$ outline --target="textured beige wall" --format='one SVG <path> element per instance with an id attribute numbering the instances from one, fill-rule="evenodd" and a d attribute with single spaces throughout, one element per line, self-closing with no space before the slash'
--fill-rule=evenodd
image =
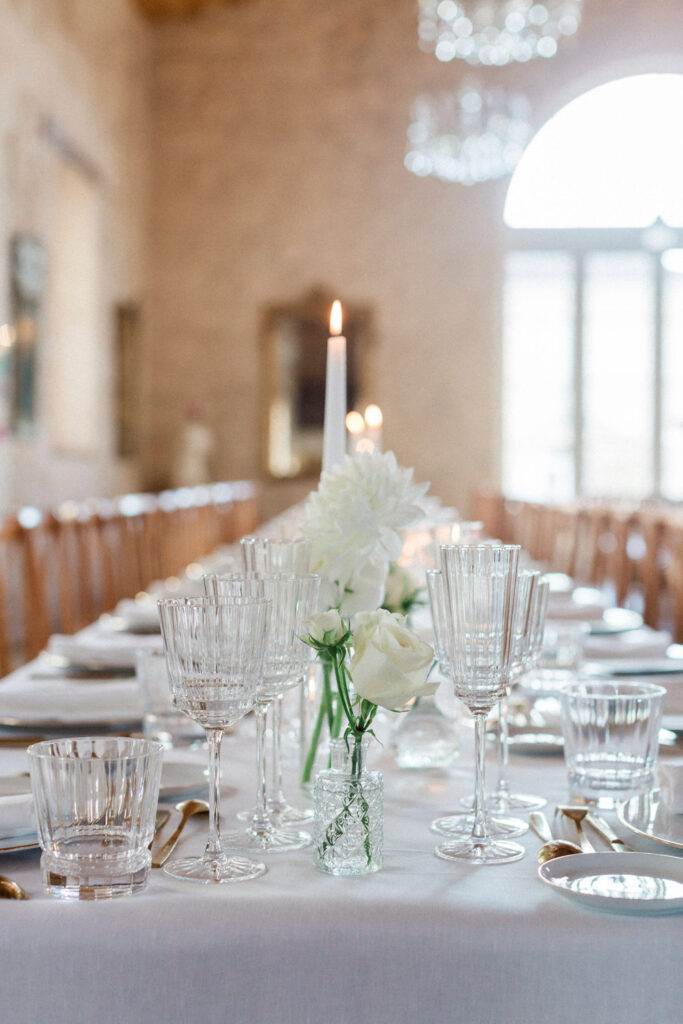
<path id="1" fill-rule="evenodd" d="M 112 493 L 137 481 L 137 467 L 114 456 L 113 373 L 113 303 L 144 299 L 147 267 L 150 125 L 150 29 L 127 0 L 2 0 L 0 8 L 0 281 L 8 282 L 8 242 L 12 232 L 31 232 L 41 240 L 48 256 L 46 298 L 50 290 L 50 272 L 60 254 L 54 250 L 56 191 L 60 159 L 58 148 L 46 136 L 44 122 L 51 121 L 64 141 L 94 168 L 100 214 L 100 290 L 98 306 L 97 365 L 88 384 L 96 396 L 99 411 L 90 457 L 60 456 L 55 450 L 51 412 L 55 407 L 49 302 L 45 302 L 38 367 L 38 426 L 32 438 L 0 440 L 0 509 L 24 502 L 47 504 L 66 498 Z M 0 324 L 9 318 L 9 296 L 5 284 L 0 292 Z"/>
<path id="2" fill-rule="evenodd" d="M 264 305 L 296 298 L 317 282 L 334 289 L 346 301 L 373 305 L 376 310 L 380 375 L 374 396 L 385 412 L 385 442 L 444 498 L 464 506 L 475 487 L 497 478 L 499 457 L 499 303 L 502 253 L 507 242 L 502 223 L 505 183 L 468 188 L 412 177 L 402 166 L 411 102 L 419 92 L 455 86 L 464 70 L 418 52 L 414 0 L 256 0 L 227 9 L 217 6 L 196 20 L 164 24 L 155 34 L 154 91 L 154 177 L 152 215 L 152 279 L 153 375 L 148 381 L 148 479 L 163 479 L 185 401 L 200 396 L 220 441 L 218 476 L 252 475 L 259 459 L 260 319 Z M 683 27 L 678 0 L 591 0 L 578 46 L 569 42 L 554 60 L 488 72 L 494 83 L 525 84 L 538 107 L 539 124 L 561 104 L 590 86 L 631 71 L 681 69 Z"/>

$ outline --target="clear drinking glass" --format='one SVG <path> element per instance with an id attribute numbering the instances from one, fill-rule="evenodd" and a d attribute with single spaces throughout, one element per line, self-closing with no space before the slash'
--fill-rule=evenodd
<path id="1" fill-rule="evenodd" d="M 662 704 L 666 691 L 663 687 L 646 683 L 604 680 L 600 681 L 579 681 L 566 687 L 562 692 L 564 750 L 571 795 L 607 808 L 635 793 L 650 789 L 655 785 L 658 750 L 658 736 L 661 722 Z"/>
<path id="2" fill-rule="evenodd" d="M 143 711 L 143 730 L 145 738 L 160 741 L 167 750 L 204 741 L 204 732 L 201 727 L 177 710 L 172 703 L 172 696 L 166 656 L 162 650 L 140 650 L 136 654 L 136 673 Z"/>
<path id="3" fill-rule="evenodd" d="M 148 740 L 113 737 L 82 737 L 43 741 L 28 747 L 32 789 L 42 855 L 41 864 L 44 889 L 50 894 L 66 899 L 103 899 L 136 893 L 145 886 L 151 862 L 148 846 L 153 839 L 163 756 L 162 744 Z"/>
<path id="4" fill-rule="evenodd" d="M 455 695 L 469 708 L 475 719 L 475 795 L 470 836 L 449 840 L 435 848 L 436 855 L 447 860 L 465 861 L 479 865 L 503 863 L 520 859 L 524 854 L 523 847 L 510 841 L 491 838 L 488 833 L 484 797 L 486 718 L 494 704 L 502 697 L 508 682 L 512 649 L 512 631 L 520 547 L 516 545 L 442 547 L 442 569 L 446 585 L 450 610 L 447 625 L 447 649 L 452 666 Z"/>
<path id="5" fill-rule="evenodd" d="M 545 625 L 542 647 L 534 670 L 525 681 L 525 688 L 535 694 L 551 695 L 556 696 L 561 689 L 576 680 L 580 670 L 583 654 L 584 643 L 590 631 L 590 624 L 579 620 L 548 620 Z"/>
<path id="6" fill-rule="evenodd" d="M 244 568 L 246 572 L 284 572 L 302 574 L 310 574 L 312 553 L 310 541 L 300 537 L 276 539 L 249 536 L 240 540 Z M 272 818 L 282 824 L 295 824 L 311 820 L 313 815 L 312 809 L 302 809 L 291 806 L 284 795 L 281 749 L 283 706 L 283 694 L 271 701 L 269 710 L 271 721 L 272 742 L 271 787 L 268 809 Z M 312 655 L 309 648 L 309 660 Z"/>
<path id="7" fill-rule="evenodd" d="M 262 675 L 257 688 L 255 711 L 257 735 L 257 804 L 244 833 L 232 832 L 226 836 L 226 842 L 245 848 L 273 852 L 297 849 L 310 844 L 311 838 L 307 832 L 281 827 L 270 816 L 268 810 L 265 742 L 267 709 L 274 699 L 302 681 L 308 665 L 309 649 L 300 639 L 306 623 L 317 607 L 320 579 L 316 574 L 283 573 L 249 573 L 220 576 L 207 575 L 203 579 L 208 592 L 218 596 L 237 595 L 266 596 L 271 606 L 267 642 Z"/>
<path id="8" fill-rule="evenodd" d="M 270 604 L 264 599 L 203 597 L 184 599 L 167 599 L 159 601 L 160 616 L 175 706 L 205 729 L 209 748 L 209 781 L 210 815 L 208 842 L 203 856 L 180 858 L 165 866 L 165 872 L 177 878 L 206 883 L 219 883 L 241 881 L 257 877 L 266 871 L 265 865 L 240 857 L 228 857 L 222 850 L 219 819 L 220 749 L 224 729 L 236 722 L 254 707 L 261 679 L 268 629 Z"/>

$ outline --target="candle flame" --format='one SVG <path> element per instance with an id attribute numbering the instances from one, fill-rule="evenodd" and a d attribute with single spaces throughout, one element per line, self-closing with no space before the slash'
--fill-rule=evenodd
<path id="1" fill-rule="evenodd" d="M 332 305 L 329 323 L 330 335 L 340 335 L 342 330 L 342 309 L 340 300 L 335 300 Z"/>
<path id="2" fill-rule="evenodd" d="M 348 413 L 345 421 L 347 430 L 353 435 L 358 435 L 362 433 L 365 425 L 363 417 L 359 412 L 354 410 Z"/>
<path id="3" fill-rule="evenodd" d="M 377 429 L 381 427 L 383 423 L 383 416 L 379 407 L 375 404 L 371 404 L 366 407 L 364 415 L 365 421 L 368 427 L 372 429 Z"/>

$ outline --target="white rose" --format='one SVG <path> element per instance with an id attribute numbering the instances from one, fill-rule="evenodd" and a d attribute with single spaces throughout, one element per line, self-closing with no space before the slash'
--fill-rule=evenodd
<path id="1" fill-rule="evenodd" d="M 402 619 L 383 609 L 373 612 L 360 614 L 354 619 L 353 639 L 354 652 L 351 662 L 351 675 L 355 690 L 359 696 L 389 710 L 400 708 L 411 698 L 434 694 L 438 686 L 438 681 L 427 683 L 427 677 L 434 659 L 433 649 L 404 625 Z"/>
<path id="2" fill-rule="evenodd" d="M 306 623 L 307 634 L 320 644 L 333 645 L 340 641 L 347 631 L 339 612 L 335 608 L 331 610 L 314 615 Z"/>

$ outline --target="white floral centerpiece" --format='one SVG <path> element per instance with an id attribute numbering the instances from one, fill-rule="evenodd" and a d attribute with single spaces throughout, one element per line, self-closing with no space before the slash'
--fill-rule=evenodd
<path id="1" fill-rule="evenodd" d="M 303 638 L 333 669 L 336 685 L 336 695 L 347 723 L 344 736 L 350 763 L 348 781 L 344 784 L 341 799 L 328 819 L 318 820 L 321 777 L 316 781 L 316 862 L 321 869 L 334 872 L 341 858 L 343 866 L 341 873 L 348 873 L 348 860 L 360 854 L 357 871 L 373 870 L 373 859 L 378 857 L 377 826 L 366 791 L 364 767 L 363 740 L 369 734 L 373 735 L 372 724 L 379 707 L 394 711 L 400 710 L 409 700 L 435 693 L 439 682 L 429 683 L 428 678 L 434 659 L 433 648 L 407 628 L 403 617 L 382 609 L 357 613 L 350 621 L 334 610 L 317 614 L 308 623 L 308 632 Z M 356 832 L 358 849 L 349 848 L 349 833 Z"/>
<path id="2" fill-rule="evenodd" d="M 300 526 L 301 535 L 312 543 L 312 570 L 321 576 L 321 606 L 339 613 L 338 617 L 346 621 L 359 612 L 375 612 L 384 602 L 390 565 L 400 557 L 402 549 L 401 531 L 422 519 L 425 514 L 421 503 L 429 484 L 418 485 L 413 480 L 413 471 L 399 466 L 393 452 L 371 451 L 347 456 L 331 470 L 323 473 L 318 489 L 306 501 Z M 336 691 L 332 683 L 334 660 L 328 645 L 320 644 L 316 647 L 323 671 L 323 686 L 321 699 L 302 773 L 302 784 L 310 782 L 323 724 L 327 723 L 330 738 L 339 736 L 344 715 L 349 718 L 337 685 Z"/>

